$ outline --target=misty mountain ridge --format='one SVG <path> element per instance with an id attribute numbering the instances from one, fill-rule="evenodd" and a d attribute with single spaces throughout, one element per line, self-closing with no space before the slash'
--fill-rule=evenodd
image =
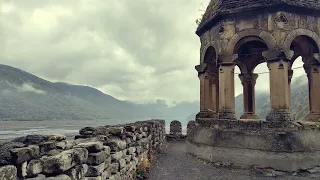
<path id="1" fill-rule="evenodd" d="M 138 104 L 128 101 L 121 101 L 94 88 L 86 86 L 75 85 L 59 82 L 54 83 L 41 78 L 17 68 L 5 65 L 0 65 L 0 120 L 76 120 L 107 119 L 111 118 L 115 119 L 130 118 L 161 118 L 166 117 L 171 118 L 187 116 L 189 112 L 197 109 L 197 103 L 180 103 L 173 107 L 164 106 L 160 103 Z"/>

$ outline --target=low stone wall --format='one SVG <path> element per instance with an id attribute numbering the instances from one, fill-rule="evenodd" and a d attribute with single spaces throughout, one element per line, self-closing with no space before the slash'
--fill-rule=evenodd
<path id="1" fill-rule="evenodd" d="M 231 164 L 238 166 L 248 167 L 269 168 L 282 171 L 295 172 L 301 170 L 309 170 L 314 168 L 320 166 L 320 143 L 319 139 L 320 133 L 320 123 L 302 122 L 269 122 L 267 121 L 223 120 L 197 119 L 194 127 L 190 129 L 187 138 L 187 149 L 188 153 L 195 155 L 200 158 L 214 163 Z"/>
<path id="2" fill-rule="evenodd" d="M 165 138 L 165 121 L 161 120 L 150 120 L 135 123 L 115 126 L 87 127 L 80 130 L 74 140 L 67 141 L 65 135 L 31 135 L 24 137 L 18 138 L 0 145 L 0 180 L 14 180 L 18 179 L 35 180 L 40 180 L 44 179 L 51 180 L 101 180 L 110 179 L 117 180 L 136 179 L 137 171 L 143 170 L 147 166 L 152 155 L 160 151 L 164 148 Z"/>

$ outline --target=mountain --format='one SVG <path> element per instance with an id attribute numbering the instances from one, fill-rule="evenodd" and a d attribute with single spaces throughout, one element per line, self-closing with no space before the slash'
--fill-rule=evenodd
<path id="1" fill-rule="evenodd" d="M 58 119 L 73 120 L 81 119 L 83 120 L 116 118 L 118 119 L 127 118 L 159 118 L 168 117 L 172 118 L 186 116 L 190 110 L 197 108 L 185 103 L 178 104 L 174 107 L 169 108 L 166 104 L 157 103 L 151 104 L 136 104 L 132 102 L 119 100 L 96 89 L 91 87 L 85 86 L 74 85 L 60 82 L 54 83 L 41 78 L 17 68 L 5 65 L 0 65 L 0 120 L 54 120 Z"/>

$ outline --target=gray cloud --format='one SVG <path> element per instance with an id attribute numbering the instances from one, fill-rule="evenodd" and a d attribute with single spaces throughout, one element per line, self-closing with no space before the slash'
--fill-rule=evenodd
<path id="1" fill-rule="evenodd" d="M 170 1 L 156 0 L 67 0 L 30 0 L 26 1 L 12 0 L 5 0 L 0 9 L 0 55 L 1 63 L 18 67 L 39 76 L 52 81 L 61 81 L 76 84 L 90 85 L 118 98 L 141 102 L 156 99 L 165 99 L 170 102 L 189 101 L 199 100 L 199 82 L 194 66 L 199 63 L 199 57 L 200 41 L 194 32 L 196 28 L 195 20 L 200 17 L 202 7 L 200 1 L 194 0 L 189 1 L 181 0 Z M 237 77 L 236 80 L 236 94 L 243 90 Z M 266 67 L 258 70 L 268 71 Z M 258 86 L 263 90 L 268 87 Z"/>

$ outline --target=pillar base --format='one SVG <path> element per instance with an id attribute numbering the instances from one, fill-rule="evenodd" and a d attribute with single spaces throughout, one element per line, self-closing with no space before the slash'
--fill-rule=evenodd
<path id="1" fill-rule="evenodd" d="M 313 122 L 320 122 L 320 113 L 311 113 L 307 116 L 307 120 Z"/>
<path id="2" fill-rule="evenodd" d="M 229 110 L 225 110 L 223 111 L 219 111 L 218 118 L 222 120 L 236 120 L 235 114 L 234 111 Z"/>
<path id="3" fill-rule="evenodd" d="M 319 123 L 311 123 L 299 122 L 301 123 L 289 122 L 245 121 L 232 121 L 220 120 L 212 121 L 199 119 L 195 126 L 191 130 L 187 137 L 187 149 L 188 153 L 195 155 L 200 158 L 215 163 L 231 164 L 242 167 L 249 168 L 255 167 L 260 168 L 271 168 L 275 170 L 293 172 L 310 169 L 320 166 L 320 144 L 317 138 L 320 136 Z"/>
<path id="4" fill-rule="evenodd" d="M 259 117 L 255 114 L 244 114 L 239 118 L 242 119 L 259 119 Z"/>
<path id="5" fill-rule="evenodd" d="M 218 116 L 216 113 L 208 111 L 203 111 L 199 112 L 196 116 L 196 119 L 203 118 L 212 118 L 216 119 Z"/>
<path id="6" fill-rule="evenodd" d="M 281 109 L 273 109 L 275 110 L 271 110 L 271 112 L 267 115 L 266 120 L 267 121 L 293 121 L 294 119 L 295 118 L 291 115 L 292 114 L 287 111 L 289 110 Z"/>

